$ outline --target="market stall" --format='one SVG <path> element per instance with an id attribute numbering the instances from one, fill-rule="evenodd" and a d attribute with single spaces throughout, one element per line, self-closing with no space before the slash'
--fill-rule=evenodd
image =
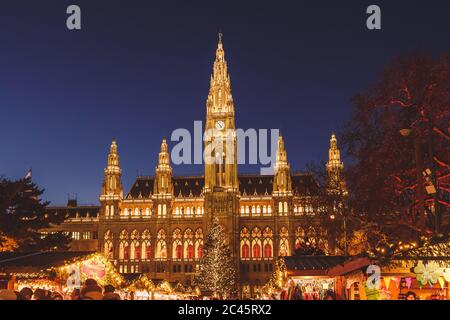
<path id="1" fill-rule="evenodd" d="M 190 287 L 185 288 L 180 282 L 172 283 L 162 280 L 152 280 L 145 274 L 143 274 L 130 282 L 122 291 L 125 295 L 125 299 L 136 300 L 190 300 L 198 298 L 200 292 L 197 288 L 193 289 Z"/>
<path id="2" fill-rule="evenodd" d="M 420 247 L 412 246 L 412 249 L 406 250 L 384 260 L 380 259 L 370 261 L 372 265 L 379 266 L 380 273 L 378 278 L 374 277 L 371 271 L 369 275 L 365 271 L 350 275 L 346 275 L 345 280 L 345 294 L 347 299 L 354 300 L 401 300 L 414 298 L 420 300 L 446 300 L 450 299 L 450 291 L 449 287 L 450 275 L 450 243 L 440 243 Z"/>
<path id="3" fill-rule="evenodd" d="M 67 299 L 71 292 L 76 288 L 80 288 L 86 279 L 90 278 L 95 279 L 100 286 L 104 286 L 110 284 L 118 288 L 124 283 L 123 279 L 109 260 L 99 253 L 85 252 L 39 252 L 41 253 L 25 254 L 15 253 L 1 259 L 1 272 L 10 276 L 10 281 L 9 286 L 15 290 L 20 290 L 24 287 L 29 287 L 34 290 L 39 288 L 59 293 Z"/>

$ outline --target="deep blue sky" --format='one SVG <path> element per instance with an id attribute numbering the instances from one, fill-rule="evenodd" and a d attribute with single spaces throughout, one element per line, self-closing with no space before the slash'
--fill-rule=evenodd
<path id="1" fill-rule="evenodd" d="M 194 120 L 204 120 L 205 105 L 219 29 L 224 33 L 224 45 L 232 80 L 237 126 L 243 128 L 280 128 L 285 137 L 289 160 L 294 171 L 304 169 L 306 163 L 326 160 L 330 132 L 339 130 L 351 114 L 350 97 L 376 80 L 382 67 L 394 56 L 419 51 L 434 54 L 450 53 L 450 25 L 448 1 L 229 1 L 121 1 L 103 0 L 41 1 L 2 0 L 0 4 L 0 174 L 12 178 L 22 177 L 31 166 L 34 181 L 46 189 L 45 198 L 56 204 L 66 203 L 68 193 L 77 193 L 79 202 L 96 204 L 110 141 L 115 136 L 118 141 L 124 184 L 127 191 L 137 173 L 153 175 L 162 136 L 169 136 L 174 128 L 192 128 Z M 68 31 L 65 26 L 66 6 L 77 3 L 82 9 L 82 31 Z M 365 28 L 366 9 L 369 4 L 379 4 L 382 9 L 382 31 L 370 31 Z M 202 166 L 174 167 L 175 174 L 202 173 Z M 258 168 L 243 168 L 254 172 Z"/>

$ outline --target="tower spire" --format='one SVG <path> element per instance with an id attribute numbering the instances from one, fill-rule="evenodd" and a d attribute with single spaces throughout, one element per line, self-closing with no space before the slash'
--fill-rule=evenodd
<path id="1" fill-rule="evenodd" d="M 154 194 L 168 194 L 172 193 L 173 189 L 172 184 L 172 169 L 170 165 L 170 158 L 168 150 L 168 147 L 166 139 L 163 139 L 161 145 L 158 161 L 158 164 L 156 168 L 156 175 L 154 189 Z"/>
<path id="2" fill-rule="evenodd" d="M 234 113 L 234 106 L 231 91 L 231 83 L 224 51 L 222 39 L 222 33 L 219 33 L 215 59 L 210 84 L 210 88 L 207 100 L 207 113 Z"/>
<path id="3" fill-rule="evenodd" d="M 104 170 L 104 177 L 102 185 L 102 190 L 101 194 L 99 198 L 101 205 L 101 217 L 112 217 L 120 211 L 120 204 L 123 197 L 123 189 L 121 180 L 121 176 L 122 172 L 119 163 L 119 157 L 117 143 L 114 138 L 111 143 L 109 152 L 108 157 L 107 165 Z"/>
<path id="4" fill-rule="evenodd" d="M 278 138 L 278 148 L 276 157 L 275 170 L 275 174 L 273 184 L 273 191 L 280 193 L 288 192 L 292 191 L 291 189 L 291 185 L 290 166 L 287 159 L 287 153 L 285 149 L 284 140 L 281 134 Z"/>
<path id="5" fill-rule="evenodd" d="M 341 192 L 341 191 L 345 194 L 347 193 L 346 189 L 346 185 L 344 180 L 342 176 L 342 172 L 344 168 L 342 161 L 341 163 L 340 152 L 338 146 L 336 136 L 332 132 L 330 140 L 329 157 L 328 161 L 326 165 L 326 169 L 328 174 L 328 188 L 330 192 Z"/>
<path id="6" fill-rule="evenodd" d="M 340 151 L 337 144 L 337 140 L 335 135 L 333 132 L 330 139 L 329 158 L 329 159 L 327 163 L 327 169 L 328 171 L 337 170 L 343 170 L 343 163 L 341 162 L 340 155 Z"/>

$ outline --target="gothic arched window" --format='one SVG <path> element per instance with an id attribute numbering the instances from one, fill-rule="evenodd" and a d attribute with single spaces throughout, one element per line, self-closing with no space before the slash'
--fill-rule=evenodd
<path id="1" fill-rule="evenodd" d="M 182 235 L 181 230 L 177 228 L 177 229 L 174 230 L 172 236 L 173 241 L 172 250 L 172 258 L 175 259 L 179 259 L 177 260 L 183 259 L 183 254 Z"/>
<path id="2" fill-rule="evenodd" d="M 189 228 L 185 230 L 184 235 L 184 257 L 187 259 L 191 260 L 195 258 L 194 245 L 193 238 L 194 236 L 192 230 Z"/>
<path id="3" fill-rule="evenodd" d="M 104 235 L 104 249 L 103 251 L 105 256 L 109 259 L 113 259 L 113 233 L 109 230 L 107 230 Z"/>
<path id="4" fill-rule="evenodd" d="M 302 227 L 298 226 L 296 229 L 295 234 L 295 247 L 296 249 L 301 248 L 305 240 L 305 233 Z"/>
<path id="5" fill-rule="evenodd" d="M 263 232 L 263 257 L 266 258 L 272 258 L 273 256 L 273 232 L 271 228 L 267 227 L 266 227 Z"/>
<path id="6" fill-rule="evenodd" d="M 261 235 L 262 237 L 261 230 L 257 227 L 255 227 L 252 231 L 251 238 L 252 236 L 251 246 L 252 244 L 252 258 L 255 259 L 260 259 L 262 256 L 261 250 L 262 246 L 262 242 Z"/>
<path id="7" fill-rule="evenodd" d="M 167 258 L 167 254 L 166 237 L 166 233 L 164 229 L 160 229 L 158 232 L 157 237 L 157 243 L 155 255 L 155 258 L 161 260 L 166 260 Z"/>
<path id="8" fill-rule="evenodd" d="M 122 230 L 119 236 L 119 241 L 120 239 L 119 246 L 119 260 L 128 260 L 129 258 L 129 248 L 128 237 L 128 233 L 126 230 Z"/>
<path id="9" fill-rule="evenodd" d="M 242 260 L 246 260 L 250 259 L 250 234 L 249 230 L 245 227 L 241 230 L 240 235 L 240 245 L 241 251 L 240 249 L 241 258 Z"/>
<path id="10" fill-rule="evenodd" d="M 131 233 L 131 240 L 130 255 L 130 259 L 133 260 L 140 260 L 141 256 L 140 239 L 140 235 L 138 231 L 137 230 L 133 230 Z"/>
<path id="11" fill-rule="evenodd" d="M 197 259 L 201 259 L 203 256 L 203 233 L 201 228 L 200 228 L 196 230 L 195 235 L 195 258 Z"/>
<path id="12" fill-rule="evenodd" d="M 289 233 L 287 228 L 286 227 L 282 227 L 280 230 L 279 235 L 279 256 L 289 256 L 290 254 L 289 237 Z"/>
<path id="13" fill-rule="evenodd" d="M 142 239 L 141 246 L 141 259 L 144 260 L 150 260 L 151 258 L 151 236 L 149 230 L 148 231 L 147 229 L 143 231 L 141 239 Z"/>
<path id="14" fill-rule="evenodd" d="M 158 204 L 158 216 L 160 217 L 162 214 L 162 205 L 160 204 Z"/>

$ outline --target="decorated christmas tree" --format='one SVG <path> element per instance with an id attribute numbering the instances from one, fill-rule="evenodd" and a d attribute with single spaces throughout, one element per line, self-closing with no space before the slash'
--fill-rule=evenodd
<path id="1" fill-rule="evenodd" d="M 264 291 L 268 293 L 272 293 L 274 291 L 280 290 L 284 285 L 286 281 L 286 267 L 285 262 L 283 257 L 280 257 L 276 260 L 275 261 L 274 270 L 269 280 L 265 286 Z"/>
<path id="2" fill-rule="evenodd" d="M 236 287 L 237 281 L 236 276 L 236 272 L 231 255 L 231 251 L 227 245 L 226 236 L 223 228 L 219 223 L 217 217 L 213 222 L 212 226 L 209 231 L 204 246 L 204 254 L 198 271 L 196 275 L 196 282 L 203 293 L 209 293 L 218 298 L 226 298 L 232 296 L 236 293 Z"/>

